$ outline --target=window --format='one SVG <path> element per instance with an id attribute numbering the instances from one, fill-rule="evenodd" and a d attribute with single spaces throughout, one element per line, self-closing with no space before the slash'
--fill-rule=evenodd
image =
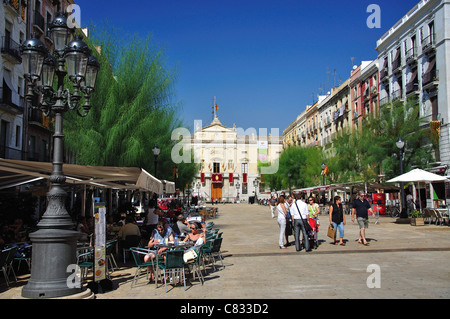
<path id="1" fill-rule="evenodd" d="M 228 170 L 233 170 L 234 169 L 233 160 L 228 160 Z"/>
<path id="2" fill-rule="evenodd" d="M 15 142 L 15 146 L 18 147 L 20 146 L 21 134 L 21 127 L 18 125 L 16 125 L 16 129 Z"/>
<path id="3" fill-rule="evenodd" d="M 241 169 L 241 173 L 248 173 L 248 163 L 242 163 Z"/>
<path id="4" fill-rule="evenodd" d="M 213 173 L 220 173 L 220 163 L 213 163 Z"/>

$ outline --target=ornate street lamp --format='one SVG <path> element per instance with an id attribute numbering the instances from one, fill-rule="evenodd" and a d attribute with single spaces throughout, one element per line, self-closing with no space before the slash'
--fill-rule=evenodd
<path id="1" fill-rule="evenodd" d="M 59 12 L 54 21 L 49 24 L 49 31 L 53 34 L 54 52 L 52 56 L 42 42 L 34 36 L 23 43 L 20 48 L 23 57 L 24 75 L 28 85 L 26 100 L 31 107 L 39 109 L 46 115 L 53 115 L 55 119 L 54 146 L 52 173 L 49 179 L 51 183 L 51 189 L 47 194 L 48 204 L 47 209 L 38 225 L 38 231 L 30 234 L 30 238 L 32 242 L 32 263 L 31 276 L 27 284 L 22 291 L 22 296 L 29 298 L 50 298 L 68 296 L 81 292 L 81 283 L 75 279 L 72 283 L 68 280 L 69 276 L 74 274 L 69 265 L 76 265 L 77 261 L 76 251 L 77 243 L 80 233 L 74 230 L 75 226 L 65 207 L 65 200 L 67 195 L 63 188 L 66 179 L 63 173 L 63 155 L 64 151 L 63 114 L 70 109 L 76 110 L 79 115 L 86 116 L 90 108 L 89 101 L 89 95 L 93 92 L 97 73 L 100 66 L 92 62 L 90 73 L 87 72 L 91 54 L 89 47 L 80 38 L 70 41 L 75 30 L 67 27 L 67 17 Z M 64 80 L 67 74 L 73 83 L 74 93 L 64 88 Z M 83 113 L 79 111 L 79 102 L 82 97 L 80 91 L 84 94 L 86 102 Z M 57 75 L 57 88 L 53 89 L 53 78 Z"/>
<path id="2" fill-rule="evenodd" d="M 160 153 L 160 149 L 158 145 L 156 143 L 152 150 L 154 155 L 154 176 L 157 177 L 157 160 Z"/>
<path id="3" fill-rule="evenodd" d="M 400 137 L 396 143 L 397 148 L 399 149 L 400 167 L 400 175 L 404 174 L 403 173 L 403 159 L 405 143 Z M 407 211 L 405 205 L 405 204 L 404 183 L 402 182 L 400 183 L 401 191 L 401 210 L 400 217 L 403 218 L 407 218 Z"/>

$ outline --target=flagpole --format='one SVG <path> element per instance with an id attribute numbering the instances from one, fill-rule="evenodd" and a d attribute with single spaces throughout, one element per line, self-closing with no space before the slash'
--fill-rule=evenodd
<path id="1" fill-rule="evenodd" d="M 216 96 L 214 96 L 214 107 L 213 105 L 214 109 L 214 119 L 217 115 L 216 114 Z"/>

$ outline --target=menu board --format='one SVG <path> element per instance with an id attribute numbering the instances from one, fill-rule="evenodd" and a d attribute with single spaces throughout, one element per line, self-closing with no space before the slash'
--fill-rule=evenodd
<path id="1" fill-rule="evenodd" d="M 94 281 L 98 282 L 106 278 L 106 210 L 105 203 L 96 202 L 94 205 L 95 237 L 94 260 Z"/>

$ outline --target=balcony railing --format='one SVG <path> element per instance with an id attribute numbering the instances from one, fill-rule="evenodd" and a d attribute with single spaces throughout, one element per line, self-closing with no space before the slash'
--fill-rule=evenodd
<path id="1" fill-rule="evenodd" d="M 43 16 L 42 16 L 40 12 L 36 11 L 34 13 L 34 25 L 38 27 L 42 33 L 45 29 L 45 20 Z"/>
<path id="2" fill-rule="evenodd" d="M 396 100 L 402 99 L 402 90 L 400 89 L 397 90 L 392 93 L 392 99 L 393 101 Z"/>
<path id="3" fill-rule="evenodd" d="M 394 72 L 400 68 L 401 64 L 401 59 L 399 58 L 395 60 L 394 60 L 392 64 L 392 71 Z"/>
<path id="4" fill-rule="evenodd" d="M 416 61 L 417 57 L 417 47 L 413 47 L 406 52 L 405 57 L 407 63 L 411 63 L 415 61 Z"/>
<path id="5" fill-rule="evenodd" d="M 13 101 L 13 95 L 11 90 L 7 87 L 0 87 L 0 104 L 8 105 L 8 106 L 13 108 L 17 113 L 23 113 L 24 98 L 19 96 L 17 101 Z"/>
<path id="6" fill-rule="evenodd" d="M 422 80 L 422 86 L 424 86 L 434 81 L 438 81 L 439 79 L 439 73 L 437 69 L 432 69 L 432 70 L 424 74 L 423 73 Z"/>
<path id="7" fill-rule="evenodd" d="M 432 34 L 422 40 L 421 45 L 422 43 L 422 50 L 423 52 L 427 52 L 435 48 L 435 34 Z"/>
<path id="8" fill-rule="evenodd" d="M 3 36 L 2 38 L 1 51 L 2 54 L 5 54 L 13 58 L 14 62 L 18 64 L 22 63 L 22 58 L 20 52 L 20 45 L 16 42 L 12 40 L 10 36 Z"/>

